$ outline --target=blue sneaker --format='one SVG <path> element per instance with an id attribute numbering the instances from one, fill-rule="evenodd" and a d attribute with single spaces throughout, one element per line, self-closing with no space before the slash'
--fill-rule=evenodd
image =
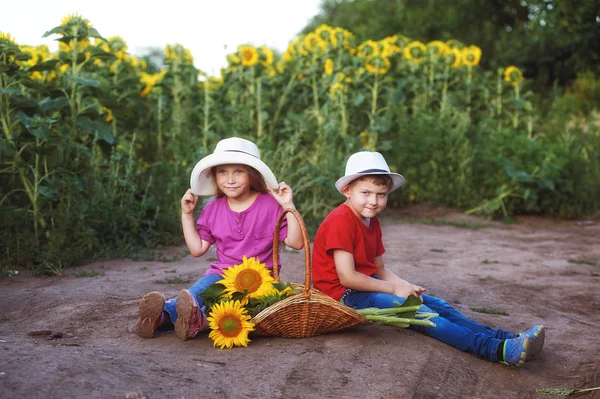
<path id="1" fill-rule="evenodd" d="M 525 335 L 529 336 L 531 342 L 530 351 L 529 351 L 531 356 L 535 356 L 541 352 L 544 344 L 545 336 L 545 327 L 542 325 L 537 325 L 529 330 L 521 333 L 518 335 Z"/>
<path id="2" fill-rule="evenodd" d="M 525 334 L 504 341 L 503 356 L 504 359 L 501 362 L 507 365 L 512 366 L 520 366 L 528 360 L 530 343 L 532 342 L 529 336 Z"/>

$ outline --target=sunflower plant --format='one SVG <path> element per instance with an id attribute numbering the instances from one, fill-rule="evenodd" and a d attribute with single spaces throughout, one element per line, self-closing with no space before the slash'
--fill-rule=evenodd
<path id="1" fill-rule="evenodd" d="M 276 282 L 271 275 L 265 264 L 260 262 L 258 258 L 248 258 L 244 256 L 241 264 L 232 266 L 224 271 L 222 280 L 211 285 L 200 295 L 204 300 L 205 312 L 208 316 L 209 327 L 211 331 L 208 336 L 213 340 L 215 346 L 221 349 L 242 346 L 246 347 L 250 340 L 247 335 L 255 329 L 251 319 L 268 307 L 296 293 L 290 284 L 286 282 Z"/>

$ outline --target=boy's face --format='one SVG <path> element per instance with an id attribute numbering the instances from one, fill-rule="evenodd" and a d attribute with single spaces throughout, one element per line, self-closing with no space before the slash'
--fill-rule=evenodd
<path id="1" fill-rule="evenodd" d="M 387 204 L 388 194 L 389 189 L 387 185 L 378 185 L 369 179 L 354 181 L 345 187 L 341 192 L 346 196 L 347 200 L 346 203 L 357 217 L 366 218 L 371 218 L 375 216 L 380 212 L 384 210 Z"/>

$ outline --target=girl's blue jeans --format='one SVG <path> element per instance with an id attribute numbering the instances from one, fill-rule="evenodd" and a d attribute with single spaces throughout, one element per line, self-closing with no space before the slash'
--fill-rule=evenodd
<path id="1" fill-rule="evenodd" d="M 189 290 L 193 297 L 197 299 L 200 309 L 204 312 L 203 302 L 203 298 L 198 295 L 205 291 L 209 286 L 223 278 L 222 275 L 216 274 L 207 274 L 200 278 Z M 176 305 L 177 300 L 178 296 L 170 299 L 165 302 L 164 310 L 168 313 L 173 324 L 176 322 L 178 315 L 177 316 Z"/>
<path id="2" fill-rule="evenodd" d="M 492 361 L 497 361 L 497 351 L 500 343 L 504 340 L 516 337 L 513 333 L 498 329 L 493 329 L 469 319 L 456 310 L 443 300 L 433 296 L 423 295 L 423 304 L 418 311 L 438 313 L 437 317 L 430 319 L 437 327 L 411 326 L 409 328 L 423 333 L 460 350 L 474 353 L 477 357 Z M 373 292 L 351 291 L 343 299 L 343 303 L 353 308 L 358 309 L 370 307 L 381 308 L 394 308 L 394 300 L 403 303 L 405 299 L 391 294 Z"/>

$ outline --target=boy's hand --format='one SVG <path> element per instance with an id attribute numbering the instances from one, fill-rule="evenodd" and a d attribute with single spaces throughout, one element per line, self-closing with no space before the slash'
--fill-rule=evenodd
<path id="1" fill-rule="evenodd" d="M 184 195 L 181 200 L 182 213 L 185 214 L 191 214 L 193 211 L 197 203 L 198 199 L 198 197 L 193 193 L 191 189 L 188 189 Z"/>
<path id="2" fill-rule="evenodd" d="M 289 208 L 294 209 L 292 189 L 284 182 L 279 183 L 278 191 L 276 193 L 274 189 L 269 189 L 269 190 L 278 203 L 281 205 L 284 210 Z"/>
<path id="3" fill-rule="evenodd" d="M 413 295 L 418 297 L 422 302 L 423 300 L 421 293 L 425 291 L 425 289 L 421 287 L 410 284 L 400 284 L 395 286 L 394 292 L 393 294 L 400 297 L 404 298 L 408 298 L 408 296 Z"/>

